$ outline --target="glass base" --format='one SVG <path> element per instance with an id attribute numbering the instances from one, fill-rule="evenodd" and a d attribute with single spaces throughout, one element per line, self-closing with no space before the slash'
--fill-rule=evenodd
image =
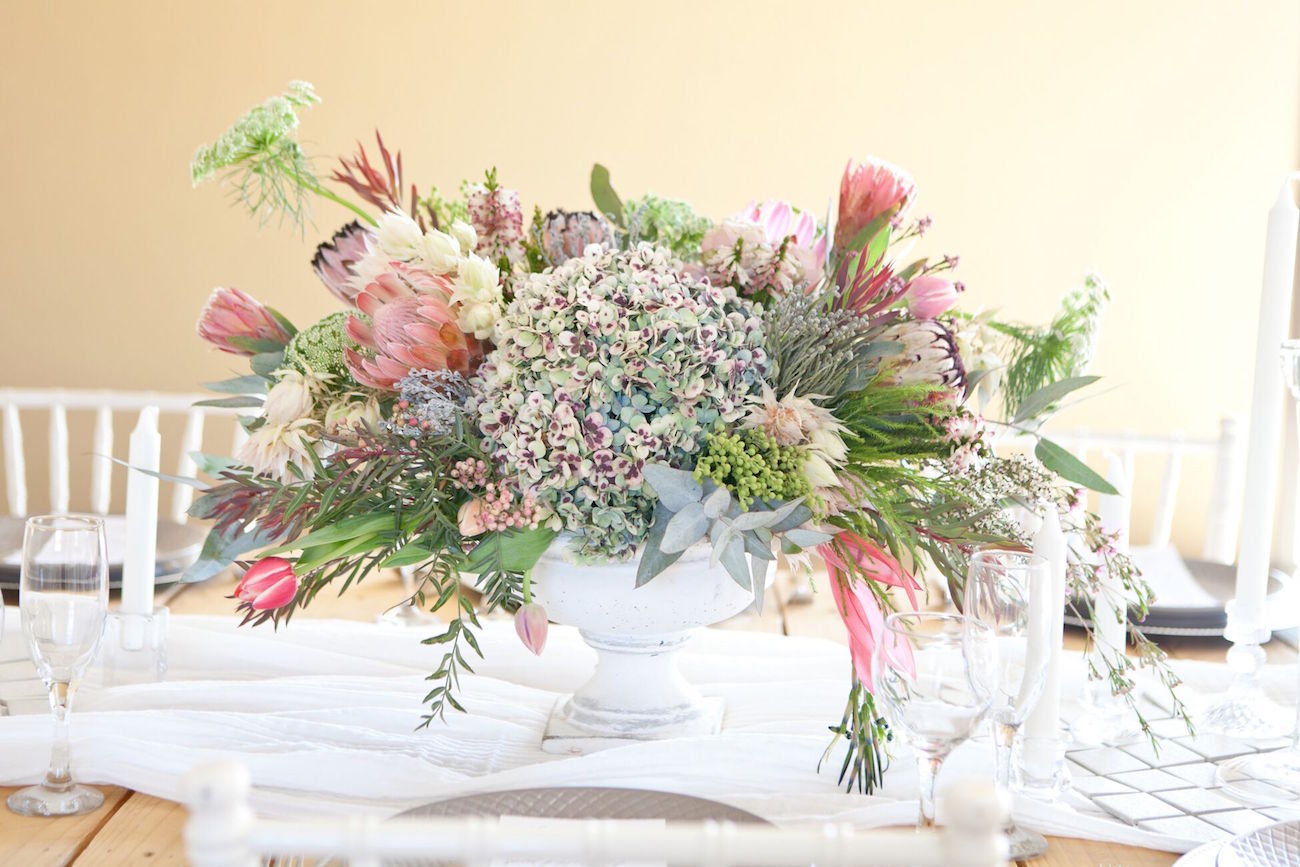
<path id="1" fill-rule="evenodd" d="M 1207 706 L 1196 720 L 1197 728 L 1203 732 L 1248 739 L 1262 739 L 1282 737 L 1290 733 L 1295 718 L 1285 709 L 1271 700 L 1260 688 L 1233 688 L 1222 698 Z"/>
<path id="2" fill-rule="evenodd" d="M 1035 832 L 1024 829 L 1012 824 L 1006 831 L 1009 843 L 1009 854 L 1011 862 L 1035 858 L 1046 854 L 1048 850 L 1048 843 L 1044 836 Z"/>
<path id="3" fill-rule="evenodd" d="M 61 816 L 78 815 L 92 812 L 100 807 L 104 801 L 104 796 L 99 790 L 79 784 L 71 784 L 65 788 L 51 789 L 42 784 L 25 788 L 14 793 L 7 799 L 8 808 L 14 813 L 27 816 Z"/>
<path id="4" fill-rule="evenodd" d="M 1216 779 L 1225 795 L 1250 805 L 1286 805 L 1300 802 L 1300 751 L 1294 747 L 1265 753 L 1249 755 L 1223 762 L 1217 768 Z"/>

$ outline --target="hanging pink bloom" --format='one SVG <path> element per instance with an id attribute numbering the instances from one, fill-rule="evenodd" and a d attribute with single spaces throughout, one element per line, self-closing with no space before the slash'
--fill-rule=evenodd
<path id="1" fill-rule="evenodd" d="M 904 589 L 913 608 L 917 607 L 916 590 L 920 588 L 913 577 L 905 572 L 897 561 L 886 552 L 851 531 L 841 531 L 835 541 L 818 546 L 818 551 L 828 567 L 833 598 L 848 632 L 850 653 L 858 679 L 871 691 L 873 687 L 871 661 L 879 636 L 884 635 L 884 615 L 872 590 L 861 583 L 858 575 L 864 572 L 869 580 Z M 910 654 L 903 648 L 893 647 L 891 641 L 890 656 L 906 665 L 910 662 Z M 851 570 L 846 560 L 851 560 L 857 569 Z"/>
<path id="2" fill-rule="evenodd" d="M 956 302 L 958 295 L 958 287 L 951 281 L 939 275 L 923 275 L 915 278 L 907 285 L 907 305 L 912 316 L 918 319 L 933 319 L 949 310 Z"/>
<path id="3" fill-rule="evenodd" d="M 267 341 L 283 346 L 288 344 L 291 335 L 272 311 L 245 293 L 235 288 L 218 288 L 213 291 L 201 313 L 197 326 L 198 335 L 223 352 L 247 356 L 257 354 L 258 350 L 249 346 L 246 341 Z"/>
<path id="4" fill-rule="evenodd" d="M 295 598 L 298 587 L 298 578 L 293 571 L 293 565 L 290 561 L 277 557 L 265 557 L 248 569 L 235 590 L 235 597 L 247 604 L 255 611 L 261 611 L 278 609 L 289 603 Z"/>
<path id="5" fill-rule="evenodd" d="M 345 350 L 346 363 L 357 382 L 383 391 L 395 391 L 397 381 L 416 369 L 433 370 L 449 369 L 467 376 L 475 370 L 484 355 L 479 340 L 462 332 L 450 304 L 452 287 L 448 279 L 401 263 L 393 263 L 390 271 L 380 275 L 356 297 L 355 302 L 360 311 L 370 317 L 369 324 L 356 316 L 349 317 L 347 327 L 349 337 L 369 352 L 361 352 L 351 348 Z"/>
<path id="6" fill-rule="evenodd" d="M 541 655 L 547 639 L 548 627 L 548 620 L 546 612 L 543 606 L 535 602 L 522 605 L 517 611 L 514 618 L 516 631 L 523 644 L 536 655 Z"/>
<path id="7" fill-rule="evenodd" d="M 374 235 L 355 220 L 338 230 L 330 241 L 320 244 L 312 261 L 313 270 L 333 295 L 350 306 L 359 290 L 350 283 L 356 273 L 355 266 L 366 256 L 368 240 Z"/>
<path id="8" fill-rule="evenodd" d="M 915 185 L 910 175 L 900 168 L 880 159 L 869 157 L 860 165 L 850 160 L 842 177 L 837 224 L 835 230 L 835 248 L 840 252 L 864 228 L 874 219 L 895 206 L 900 206 L 900 214 L 905 211 L 915 193 Z"/>

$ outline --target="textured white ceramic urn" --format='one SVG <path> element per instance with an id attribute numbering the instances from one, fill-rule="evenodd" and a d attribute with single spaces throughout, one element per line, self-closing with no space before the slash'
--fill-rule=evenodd
<path id="1" fill-rule="evenodd" d="M 721 698 L 705 698 L 682 677 L 675 664 L 675 654 L 696 628 L 721 622 L 743 611 L 754 600 L 751 592 L 740 587 L 721 565 L 710 566 L 710 548 L 703 543 L 687 550 L 678 561 L 639 589 L 636 585 L 637 560 L 618 564 L 578 565 L 567 556 L 567 544 L 557 541 L 533 568 L 534 596 L 554 622 L 577 627 L 585 642 L 598 652 L 594 675 L 571 696 L 561 698 L 552 712 L 542 746 L 548 752 L 583 753 L 629 741 L 718 733 L 724 711 Z"/>

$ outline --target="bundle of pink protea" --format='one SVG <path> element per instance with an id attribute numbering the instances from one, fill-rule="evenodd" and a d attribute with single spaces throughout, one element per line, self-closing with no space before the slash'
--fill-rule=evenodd
<path id="1" fill-rule="evenodd" d="M 715 222 L 682 201 L 650 194 L 622 200 L 601 165 L 591 171 L 592 211 L 523 211 L 519 192 L 501 185 L 494 170 L 452 195 L 406 183 L 401 158 L 378 140 L 377 160 L 362 148 L 323 179 L 296 139 L 297 110 L 318 101 L 309 84 L 299 84 L 252 110 L 193 160 L 194 181 L 220 177 L 259 220 L 281 217 L 303 227 L 313 195 L 341 205 L 356 216 L 318 248 L 312 267 L 342 309 L 302 329 L 237 289 L 217 289 L 201 316 L 198 332 L 219 349 L 248 358 L 252 373 L 213 386 L 230 395 L 212 403 L 246 408 L 247 441 L 232 458 L 204 461 L 215 480 L 191 510 L 214 525 L 195 578 L 262 550 L 235 594 L 250 620 L 282 620 L 336 581 L 347 587 L 381 567 L 419 566 L 417 597 L 447 618 L 426 722 L 452 707 L 481 610 L 514 611 L 520 638 L 541 653 L 548 618 L 532 596 L 531 570 L 546 549 L 561 544 L 576 562 L 636 561 L 639 587 L 698 544 L 761 604 L 768 565 L 780 556 L 805 569 L 814 550 L 824 563 L 852 650 L 848 705 L 836 732 L 850 745 L 841 777 L 868 789 L 880 780 L 885 729 L 873 705 L 870 659 L 886 611 L 916 605 L 928 570 L 959 588 L 970 552 L 984 543 L 1024 546 L 1024 533 L 1008 506 L 1059 507 L 1080 543 L 1072 558 L 1072 581 L 1084 585 L 1109 568 L 1146 598 L 1132 568 L 1082 509 L 1079 484 L 1105 489 L 1106 483 L 1052 442 L 1040 438 L 1035 458 L 994 455 L 991 429 L 1030 433 L 1064 395 L 1092 380 L 1082 376 L 1106 292 L 1098 281 L 1068 296 L 1062 317 L 1046 328 L 1011 325 L 955 311 L 963 287 L 949 277 L 957 257 L 902 258 L 931 222 L 914 216 L 916 189 L 908 174 L 881 160 L 851 162 L 841 178 L 838 211 L 823 218 L 785 201 L 758 200 Z M 984 411 L 1000 406 L 1009 421 L 997 423 Z M 477 576 L 470 593 L 460 576 Z"/>

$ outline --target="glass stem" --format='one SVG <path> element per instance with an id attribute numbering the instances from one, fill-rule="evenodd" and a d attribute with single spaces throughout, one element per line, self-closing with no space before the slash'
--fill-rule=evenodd
<path id="1" fill-rule="evenodd" d="M 997 786 L 1004 791 L 1010 791 L 1010 772 L 1013 746 L 1017 730 L 1016 726 L 993 721 L 993 736 L 996 753 L 995 778 Z"/>
<path id="2" fill-rule="evenodd" d="M 46 788 L 62 791 L 71 786 L 69 734 L 69 718 L 72 690 L 68 682 L 54 682 L 49 689 L 49 697 L 54 724 L 50 763 L 44 784 Z"/>
<path id="3" fill-rule="evenodd" d="M 937 777 L 943 761 L 943 756 L 930 756 L 918 755 L 920 815 L 918 821 L 918 828 L 931 828 L 935 826 L 936 808 L 935 793 Z"/>

